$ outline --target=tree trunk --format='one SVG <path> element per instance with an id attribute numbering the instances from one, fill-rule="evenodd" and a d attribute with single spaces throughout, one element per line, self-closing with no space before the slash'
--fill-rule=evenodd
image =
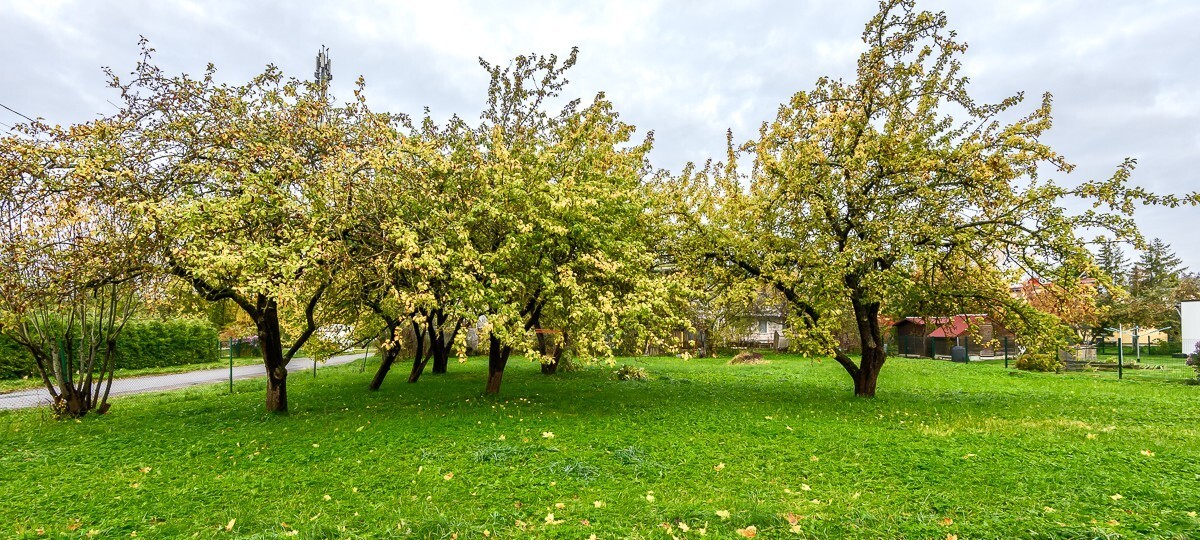
<path id="1" fill-rule="evenodd" d="M 502 346 L 499 340 L 493 334 L 489 336 L 489 370 L 485 393 L 490 394 L 498 394 L 500 389 L 504 369 L 506 365 L 511 348 L 507 346 Z"/>
<path id="2" fill-rule="evenodd" d="M 287 370 L 282 345 L 277 306 L 274 300 L 266 300 L 264 306 L 256 323 L 264 364 L 268 377 L 266 397 L 266 411 L 282 413 L 288 410 L 286 387 Z"/>
<path id="3" fill-rule="evenodd" d="M 886 359 L 881 329 L 878 322 L 878 318 L 880 306 L 879 302 L 865 302 L 860 299 L 861 295 L 853 294 L 851 298 L 862 348 L 861 357 L 857 371 L 851 373 L 854 383 L 854 392 L 856 396 L 865 397 L 874 397 L 879 373 Z"/>
<path id="4" fill-rule="evenodd" d="M 413 365 L 407 383 L 417 383 L 428 361 L 428 356 L 425 351 L 425 334 L 415 321 L 413 324 L 416 341 Z"/>
<path id="5" fill-rule="evenodd" d="M 373 391 L 378 390 L 393 364 L 398 357 L 400 352 L 400 347 L 394 344 L 390 349 L 384 349 L 380 365 L 370 384 L 369 389 Z"/>

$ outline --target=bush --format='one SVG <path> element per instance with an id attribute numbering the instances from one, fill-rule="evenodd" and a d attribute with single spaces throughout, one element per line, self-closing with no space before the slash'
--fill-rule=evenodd
<path id="1" fill-rule="evenodd" d="M 743 351 L 732 358 L 729 363 L 732 364 L 738 364 L 757 365 L 766 363 L 762 354 L 748 351 Z"/>
<path id="2" fill-rule="evenodd" d="M 1022 370 L 1044 372 L 1057 372 L 1063 367 L 1056 354 L 1052 353 L 1040 353 L 1028 352 L 1016 360 L 1016 368 Z"/>
<path id="3" fill-rule="evenodd" d="M 648 380 L 649 378 L 648 374 L 644 368 L 627 365 L 623 365 L 619 370 L 614 371 L 614 375 L 617 380 L 624 381 L 637 381 Z"/>
<path id="4" fill-rule="evenodd" d="M 154 320 L 130 321 L 120 335 L 117 342 L 116 369 L 133 369 L 182 365 L 217 361 L 218 345 L 217 329 L 206 321 L 181 319 L 164 321 Z M 31 355 L 22 347 L 7 337 L 0 336 L 0 378 L 10 379 L 36 375 L 36 365 Z"/>

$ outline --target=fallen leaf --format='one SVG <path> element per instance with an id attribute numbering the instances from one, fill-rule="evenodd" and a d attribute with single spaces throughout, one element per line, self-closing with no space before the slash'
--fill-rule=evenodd
<path id="1" fill-rule="evenodd" d="M 720 471 L 724 469 L 726 465 L 722 462 L 720 463 L 719 463 L 715 466 L 712 468 L 716 471 Z"/>
<path id="2" fill-rule="evenodd" d="M 1123 499 L 1122 495 L 1118 493 L 1110 496 L 1110 499 L 1114 500 L 1114 501 Z"/>
<path id="3" fill-rule="evenodd" d="M 1096 438 L 1096 435 L 1093 433 L 1087 433 L 1086 438 L 1090 440 Z"/>
<path id="4" fill-rule="evenodd" d="M 452 479 L 454 475 L 451 471 L 443 476 L 443 479 L 448 481 Z"/>
<path id="5" fill-rule="evenodd" d="M 815 462 L 819 461 L 820 458 L 818 456 L 812 455 L 814 456 L 810 456 L 810 461 Z"/>
<path id="6" fill-rule="evenodd" d="M 750 526 L 736 530 L 737 534 L 743 537 L 749 538 L 753 538 L 757 536 L 757 529 L 754 525 L 750 525 Z"/>
<path id="7" fill-rule="evenodd" d="M 730 515 L 730 512 L 726 510 L 718 510 L 715 514 L 723 520 L 729 519 Z"/>
<path id="8" fill-rule="evenodd" d="M 1110 520 L 1106 523 L 1110 526 L 1116 526 L 1120 525 L 1119 521 L 1115 520 Z"/>
<path id="9" fill-rule="evenodd" d="M 656 499 L 652 492 L 648 492 L 645 497 L 648 502 L 654 502 Z"/>
<path id="10" fill-rule="evenodd" d="M 1195 518 L 1197 517 L 1197 512 L 1195 511 L 1190 511 L 1188 512 L 1187 513 L 1188 517 Z"/>
<path id="11" fill-rule="evenodd" d="M 800 534 L 802 530 L 800 526 L 801 525 L 795 524 L 797 525 L 793 525 L 790 527 L 790 531 L 797 534 Z"/>
<path id="12" fill-rule="evenodd" d="M 958 540 L 958 536 L 954 534 L 947 534 L 946 540 Z"/>
<path id="13" fill-rule="evenodd" d="M 331 500 L 332 498 L 330 495 L 326 494 L 324 496 L 323 494 L 323 499 L 327 501 Z"/>
<path id="14" fill-rule="evenodd" d="M 232 531 L 236 522 L 236 518 L 234 518 L 229 520 L 229 521 L 225 526 L 225 530 L 228 532 Z"/>
<path id="15" fill-rule="evenodd" d="M 597 500 L 593 502 L 594 507 L 596 508 L 600 508 L 604 506 L 605 504 L 603 501 Z"/>
<path id="16" fill-rule="evenodd" d="M 806 491 L 811 491 L 811 487 L 809 485 L 805 484 L 801 484 L 801 490 Z"/>
<path id="17" fill-rule="evenodd" d="M 784 517 L 790 525 L 797 525 L 801 518 L 801 517 L 793 513 L 789 513 L 784 515 Z"/>
<path id="18" fill-rule="evenodd" d="M 556 520 L 553 513 L 548 513 L 544 520 L 547 525 L 557 525 L 563 523 L 563 520 Z"/>
<path id="19" fill-rule="evenodd" d="M 943 526 L 948 526 L 953 524 L 953 522 L 952 518 L 947 517 L 942 519 L 938 521 L 938 523 Z"/>
<path id="20" fill-rule="evenodd" d="M 1048 506 L 1044 506 L 1043 511 L 1046 513 L 1053 513 L 1057 511 L 1053 508 Z"/>
<path id="21" fill-rule="evenodd" d="M 542 437 L 544 438 L 551 439 L 555 437 L 555 434 L 552 432 L 547 432 L 549 431 L 545 432 L 542 432 Z"/>
<path id="22" fill-rule="evenodd" d="M 145 474 L 145 473 L 149 473 L 152 469 L 151 467 L 142 467 L 138 470 L 142 473 Z"/>
<path id="23" fill-rule="evenodd" d="M 312 446 L 314 448 L 319 448 L 320 445 L 317 443 L 313 443 Z"/>
<path id="24" fill-rule="evenodd" d="M 555 508 L 560 509 L 561 509 L 565 508 L 565 504 L 560 502 L 559 503 L 555 503 Z"/>
<path id="25" fill-rule="evenodd" d="M 503 441 L 506 440 L 506 436 L 504 434 L 500 434 L 498 438 L 499 441 Z"/>
<path id="26" fill-rule="evenodd" d="M 1144 449 L 1140 451 L 1141 454 L 1148 457 L 1151 457 L 1155 456 L 1155 452 L 1145 449 Z"/>
<path id="27" fill-rule="evenodd" d="M 679 529 L 684 532 L 688 532 L 691 528 L 684 522 L 680 521 L 678 524 Z"/>
<path id="28" fill-rule="evenodd" d="M 976 457 L 976 454 L 972 453 L 969 453 L 965 455 L 964 454 L 963 459 L 968 459 L 974 457 Z"/>

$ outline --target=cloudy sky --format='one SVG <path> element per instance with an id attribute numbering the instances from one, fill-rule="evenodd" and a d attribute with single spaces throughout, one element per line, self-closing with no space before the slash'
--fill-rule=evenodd
<path id="1" fill-rule="evenodd" d="M 296 77 L 312 77 L 315 52 L 322 43 L 332 49 L 335 94 L 346 96 L 357 75 L 365 76 L 373 108 L 417 114 L 427 105 L 438 118 L 455 113 L 474 119 L 483 105 L 487 79 L 476 58 L 500 62 L 523 53 L 581 51 L 569 93 L 585 98 L 605 90 L 625 119 L 656 134 L 654 165 L 676 171 L 686 162 L 722 155 L 725 129 L 732 128 L 740 141 L 753 135 L 759 123 L 772 117 L 778 104 L 822 75 L 849 77 L 861 47 L 860 32 L 877 5 L 870 0 L 719 1 L 469 2 L 450 0 L 411 2 L 34 1 L 0 0 L 0 103 L 22 113 L 64 124 L 114 112 L 100 67 L 130 72 L 136 60 L 138 35 L 149 38 L 165 71 L 199 73 L 211 61 L 227 81 L 243 81 L 271 62 Z M 1107 176 L 1127 155 L 1139 160 L 1134 182 L 1157 191 L 1180 193 L 1200 188 L 1200 40 L 1194 26 L 1200 19 L 1200 1 L 1012 0 L 990 2 L 922 0 L 921 8 L 947 11 L 951 25 L 971 47 L 964 60 L 977 100 L 992 101 L 1025 90 L 1031 108 L 1047 90 L 1055 95 L 1055 124 L 1048 141 L 1079 167 L 1064 182 Z M 1138 219 L 1146 235 L 1168 241 L 1192 270 L 1200 270 L 1200 209 L 1146 210 Z M 22 119 L 0 108 L 0 130 Z"/>

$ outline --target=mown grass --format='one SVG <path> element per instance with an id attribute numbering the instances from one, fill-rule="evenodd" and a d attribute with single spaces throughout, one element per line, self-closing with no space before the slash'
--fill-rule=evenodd
<path id="1" fill-rule="evenodd" d="M 378 393 L 364 391 L 371 373 L 353 365 L 327 369 L 316 379 L 296 374 L 289 379 L 292 414 L 273 417 L 262 412 L 262 381 L 240 381 L 233 396 L 216 386 L 116 400 L 109 415 L 59 423 L 34 410 L 0 415 L 0 537 L 52 537 L 153 538 L 589 538 L 713 538 L 740 538 L 736 531 L 754 525 L 759 538 L 1012 538 L 1184 538 L 1200 536 L 1200 386 L 1098 377 L 1010 372 L 999 366 L 902 359 L 888 361 L 875 400 L 852 398 L 846 376 L 835 363 L 776 356 L 767 365 L 731 366 L 724 360 L 626 359 L 650 371 L 650 382 L 617 382 L 601 367 L 547 377 L 522 360 L 512 361 L 499 398 L 481 396 L 485 361 L 451 365 L 451 373 L 404 384 L 401 365 Z"/>

